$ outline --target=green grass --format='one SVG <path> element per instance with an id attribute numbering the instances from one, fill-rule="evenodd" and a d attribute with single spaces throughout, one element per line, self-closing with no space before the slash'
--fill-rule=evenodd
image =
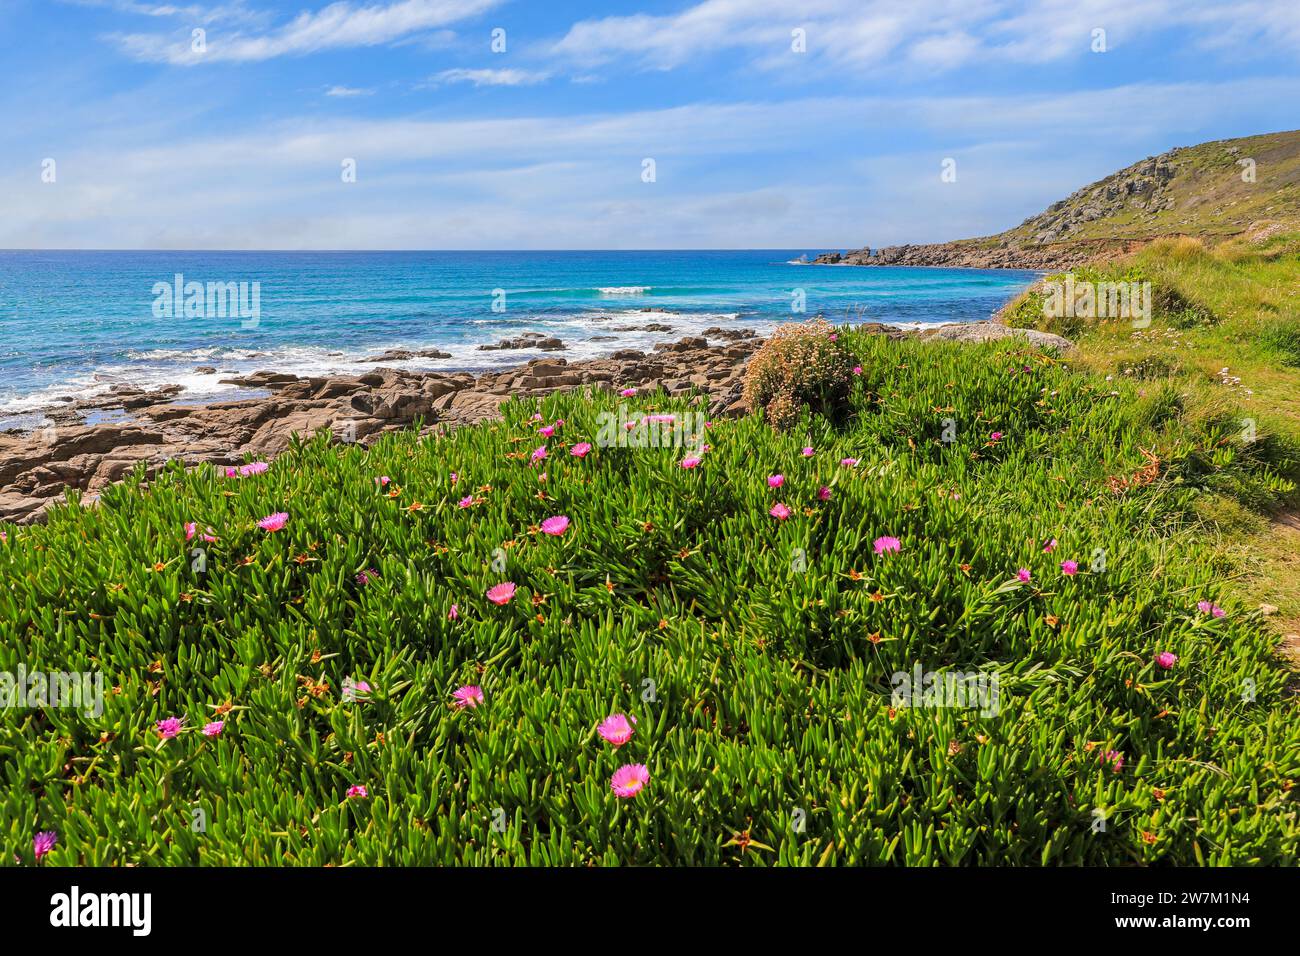
<path id="1" fill-rule="evenodd" d="M 1085 270 L 1087 278 L 1116 280 L 1135 276 L 1153 283 L 1155 312 L 1152 328 L 1134 331 L 1127 322 L 1076 323 L 1072 331 L 1081 345 L 1071 360 L 1083 370 L 1141 380 L 1179 393 L 1187 415 L 1253 422 L 1259 434 L 1291 443 L 1300 442 L 1300 390 L 1296 386 L 1296 370 L 1300 363 L 1300 233 L 1282 233 L 1262 242 L 1233 241 L 1210 248 L 1190 240 L 1156 242 L 1121 260 Z M 1295 511 L 1300 504 L 1295 495 L 1248 497 L 1251 510 L 1243 512 L 1231 496 L 1201 502 L 1211 533 L 1201 546 L 1228 550 L 1236 556 L 1232 571 L 1254 603 L 1270 603 L 1280 607 L 1278 633 L 1300 632 L 1300 593 L 1294 583 L 1294 531 L 1258 517 L 1268 507 Z M 1008 322 L 1047 328 L 1059 323 L 1044 321 L 1040 293 L 1032 292 L 1007 307 Z"/>
<path id="2" fill-rule="evenodd" d="M 754 417 L 713 424 L 701 466 L 683 470 L 679 448 L 595 448 L 581 461 L 567 445 L 594 439 L 618 397 L 569 395 L 505 406 L 506 419 L 437 437 L 389 436 L 368 450 L 308 441 L 245 480 L 174 468 L 143 489 L 128 482 L 107 491 L 97 509 L 56 509 L 46 526 L 11 528 L 0 552 L 0 669 L 106 670 L 107 708 L 99 720 L 62 708 L 0 710 L 0 765 L 5 773 L 0 858 L 30 862 L 36 830 L 60 833 L 46 864 L 1104 864 L 1295 863 L 1300 832 L 1291 784 L 1300 772 L 1300 721 L 1267 624 L 1224 583 L 1227 561 L 1202 541 L 1207 501 L 1252 510 L 1291 494 L 1296 445 L 1277 435 L 1242 444 L 1231 410 L 1209 415 L 1170 388 L 1068 369 L 1054 357 L 1008 346 L 889 340 L 843 334 L 864 369 L 842 424 L 813 418 L 780 435 Z M 999 710 L 890 706 L 891 674 L 922 668 L 998 675 Z M 624 762 L 648 765 L 649 787 L 628 801 L 611 794 L 609 776 Z M 615 711 L 638 718 L 634 738 L 617 752 L 594 732 Z M 188 520 L 216 531 L 200 576 L 182 530 Z M 535 413 L 566 420 L 538 467 Z M 458 712 L 450 695 L 462 683 L 483 686 L 484 706 Z M 509 605 L 488 604 L 485 589 L 505 579 L 520 586 Z M 631 402 L 636 411 L 690 411 L 691 405 L 656 397 Z M 225 702 L 233 705 L 219 738 L 196 731 Z M 160 742 L 153 722 L 184 715 L 187 731 Z M 573 519 L 560 538 L 531 530 L 556 513 Z M 374 688 L 367 702 L 340 699 L 349 676 Z M 1159 459 L 1158 478 L 1111 490 L 1149 462 Z M 285 530 L 267 534 L 255 522 L 276 510 L 291 515 Z M 899 554 L 874 554 L 880 535 L 902 539 Z M 1222 619 L 1198 613 L 1200 599 L 1225 607 Z M 794 511 L 783 523 L 767 513 L 777 499 Z M 1152 663 L 1159 650 L 1179 655 L 1170 671 Z M 354 783 L 368 787 L 367 800 L 344 797 Z"/>

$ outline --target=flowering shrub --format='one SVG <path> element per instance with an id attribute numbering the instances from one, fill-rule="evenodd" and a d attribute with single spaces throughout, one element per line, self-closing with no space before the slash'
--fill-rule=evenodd
<path id="1" fill-rule="evenodd" d="M 746 369 L 743 396 L 750 409 L 761 413 L 774 429 L 787 430 L 797 423 L 804 408 L 837 419 L 847 406 L 856 362 L 835 326 L 821 318 L 802 323 L 787 324 L 779 327 L 752 356 Z"/>
<path id="2" fill-rule="evenodd" d="M 0 858 L 26 865 L 975 864 L 1295 864 L 1299 831 L 1292 785 L 1300 775 L 1300 713 L 1265 622 L 1242 605 L 1212 548 L 1195 546 L 1196 505 L 1228 474 L 1287 491 L 1263 440 L 1227 454 L 1220 424 L 1168 415 L 1153 425 L 1134 384 L 1027 361 L 1016 343 L 897 342 L 846 332 L 837 347 L 861 357 L 865 381 L 841 427 L 814 416 L 807 434 L 779 434 L 756 416 L 715 422 L 702 449 L 659 448 L 599 447 L 594 438 L 618 395 L 569 395 L 506 403 L 504 419 L 424 438 L 407 431 L 364 448 L 307 440 L 245 478 L 173 465 L 144 490 L 132 482 L 106 489 L 97 508 L 57 508 L 44 526 L 4 527 L 0 550 L 0 670 L 103 671 L 103 709 L 0 707 L 0 758 L 6 779 Z M 898 706 L 893 681 L 917 670 L 997 677 L 997 708 L 931 706 L 922 691 Z M 1112 495 L 1107 478 L 1143 469 L 1145 448 L 1163 462 L 1153 479 Z M 640 396 L 656 412 L 686 412 L 690 405 L 659 393 Z M 538 413 L 558 426 L 539 448 Z M 802 833 L 791 829 L 793 807 L 806 810 Z"/>

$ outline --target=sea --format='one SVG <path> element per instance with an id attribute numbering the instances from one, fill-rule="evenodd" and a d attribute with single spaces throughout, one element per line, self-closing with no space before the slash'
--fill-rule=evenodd
<path id="1" fill-rule="evenodd" d="M 301 375 L 360 373 L 377 367 L 364 359 L 392 350 L 439 350 L 450 357 L 384 361 L 385 366 L 415 370 L 476 371 L 517 364 L 543 354 L 579 360 L 693 335 L 715 326 L 749 328 L 762 335 L 781 323 L 821 315 L 836 323 L 882 322 L 910 328 L 984 320 L 1038 276 L 1028 271 L 800 265 L 825 250 L 423 252 L 0 251 L 0 428 L 30 426 L 43 420 L 42 411 L 126 385 L 147 388 L 170 384 L 182 385 L 181 401 L 203 402 L 233 397 L 237 390 L 220 379 L 264 369 Z M 560 338 L 568 348 L 560 352 L 479 349 L 529 331 Z"/>

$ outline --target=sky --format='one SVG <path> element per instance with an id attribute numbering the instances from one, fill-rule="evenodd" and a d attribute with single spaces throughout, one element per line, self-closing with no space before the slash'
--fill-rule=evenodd
<path id="1" fill-rule="evenodd" d="M 455 249 L 856 248 L 989 234 L 1013 226 L 1090 181 L 1173 146 L 1300 127 L 1300 1 L 1278 0 L 589 0 L 0 0 L 0 248 L 223 249 Z"/>

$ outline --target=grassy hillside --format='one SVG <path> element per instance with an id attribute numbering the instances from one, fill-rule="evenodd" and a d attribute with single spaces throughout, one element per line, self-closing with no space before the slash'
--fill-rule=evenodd
<path id="1" fill-rule="evenodd" d="M 107 670 L 104 716 L 57 708 L 0 710 L 0 751 L 6 779 L 0 859 L 31 863 L 36 831 L 59 834 L 46 865 L 199 863 L 930 864 L 1295 863 L 1300 835 L 1292 784 L 1300 773 L 1300 720 L 1267 622 L 1228 582 L 1232 561 L 1203 546 L 1206 515 L 1271 507 L 1291 493 L 1297 446 L 1280 432 L 1238 443 L 1239 411 L 1188 401 L 1180 380 L 1107 379 L 1026 347 L 902 341 L 842 331 L 838 343 L 862 369 L 844 413 L 777 433 L 756 416 L 714 424 L 695 468 L 678 448 L 594 447 L 610 394 L 509 403 L 505 419 L 440 437 L 390 436 L 368 450 L 309 442 L 243 479 L 175 469 L 147 488 L 113 487 L 96 510 L 57 509 L 46 526 L 9 529 L 0 549 L 0 669 Z M 896 675 L 916 669 L 997 676 L 1000 696 L 992 711 L 891 700 Z M 635 797 L 616 796 L 610 781 L 621 765 L 644 765 L 650 779 Z M 616 749 L 596 728 L 614 713 L 636 718 L 632 738 Z M 686 415 L 685 403 L 648 395 L 627 401 L 639 412 Z M 185 524 L 212 535 L 198 572 Z M 481 705 L 455 707 L 455 690 L 480 686 Z M 502 605 L 485 596 L 504 581 L 518 588 Z M 341 692 L 347 679 L 370 686 L 362 701 Z M 288 516 L 280 531 L 257 524 L 277 511 Z"/>
<path id="2" fill-rule="evenodd" d="M 1214 240 L 1254 231 L 1300 226 L 1300 130 L 1205 143 L 1179 148 L 1134 164 L 1082 189 L 997 238 L 1025 244 L 1070 241 L 1142 239 L 1174 235 L 1188 235 Z"/>
<path id="3" fill-rule="evenodd" d="M 1081 346 L 1074 360 L 1091 371 L 1145 383 L 1143 387 L 1176 390 L 1189 414 L 1216 415 L 1232 408 L 1243 428 L 1251 421 L 1260 436 L 1300 437 L 1300 233 L 1282 233 L 1262 241 L 1239 239 L 1213 246 L 1191 239 L 1159 241 L 1114 261 L 1076 272 L 1076 276 L 1106 281 L 1150 281 L 1154 290 L 1155 311 L 1151 328 L 1135 330 L 1128 321 L 1051 320 L 1044 316 L 1042 292 L 1036 288 L 1004 309 L 1004 322 L 1063 331 L 1078 337 Z M 1294 519 L 1298 502 L 1291 495 L 1270 510 L 1240 507 L 1218 500 L 1202 505 L 1221 547 L 1239 558 L 1237 571 L 1256 600 L 1278 606 L 1277 629 L 1300 651 L 1300 612 L 1300 521 Z"/>

